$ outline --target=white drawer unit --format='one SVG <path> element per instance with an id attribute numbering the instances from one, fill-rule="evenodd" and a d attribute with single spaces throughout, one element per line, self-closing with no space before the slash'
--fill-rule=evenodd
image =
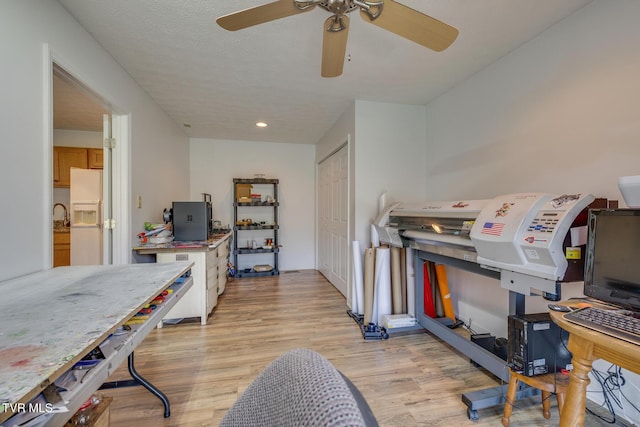
<path id="1" fill-rule="evenodd" d="M 206 283 L 207 291 L 207 313 L 210 313 L 213 308 L 217 303 L 218 293 L 218 248 L 212 249 L 207 252 L 207 285 Z"/>
<path id="2" fill-rule="evenodd" d="M 229 252 L 229 232 L 206 241 L 187 244 L 175 241 L 168 245 L 145 245 L 134 248 L 138 255 L 153 255 L 157 263 L 170 263 L 178 261 L 189 261 L 194 263 L 192 270 L 193 286 L 187 293 L 163 319 L 165 321 L 189 318 L 199 317 L 201 325 L 206 325 L 209 316 L 218 302 L 218 297 L 224 290 L 226 283 L 226 275 Z M 162 323 L 157 326 L 162 328 Z"/>
<path id="3" fill-rule="evenodd" d="M 201 325 L 206 325 L 209 314 L 217 304 L 218 288 L 218 268 L 217 249 L 203 251 L 175 252 L 158 252 L 155 260 L 159 263 L 167 263 L 179 261 L 190 261 L 195 263 L 192 269 L 192 274 L 194 282 L 192 288 L 176 304 L 166 315 L 163 320 L 200 317 Z M 162 321 L 157 327 L 162 328 Z"/>

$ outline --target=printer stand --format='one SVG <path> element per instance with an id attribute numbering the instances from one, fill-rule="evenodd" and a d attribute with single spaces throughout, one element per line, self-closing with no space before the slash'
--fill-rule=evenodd
<path id="1" fill-rule="evenodd" d="M 459 351 L 503 381 L 504 385 L 492 388 L 462 394 L 462 401 L 467 405 L 469 419 L 478 420 L 478 410 L 496 406 L 504 404 L 504 398 L 509 380 L 509 371 L 504 360 L 477 344 L 460 335 L 436 319 L 425 315 L 424 298 L 424 289 L 422 285 L 424 281 L 422 265 L 423 261 L 430 261 L 446 265 L 499 280 L 500 276 L 498 272 L 482 268 L 476 263 L 416 249 L 414 257 L 415 269 L 415 286 L 416 316 L 418 324 Z M 525 295 L 509 290 L 509 314 L 516 314 L 521 315 L 525 313 Z M 523 385 L 517 392 L 516 399 L 521 399 L 539 394 L 539 390 Z"/>

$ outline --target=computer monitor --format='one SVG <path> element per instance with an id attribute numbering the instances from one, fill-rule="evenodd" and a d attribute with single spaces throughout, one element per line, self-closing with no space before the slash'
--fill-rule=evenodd
<path id="1" fill-rule="evenodd" d="M 603 209 L 589 211 L 587 252 L 585 262 L 584 295 L 634 311 L 640 311 L 640 209 Z"/>

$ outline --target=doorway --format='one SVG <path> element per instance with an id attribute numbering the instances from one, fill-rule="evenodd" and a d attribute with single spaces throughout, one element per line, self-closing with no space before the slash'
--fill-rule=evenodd
<path id="1" fill-rule="evenodd" d="M 112 210 L 111 192 L 113 175 L 111 171 L 111 148 L 104 143 L 111 139 L 111 105 L 59 65 L 52 61 L 52 155 L 53 163 L 52 198 L 53 266 L 110 264 L 113 260 L 112 253 L 113 242 L 111 228 L 105 228 L 105 219 L 112 218 L 108 213 Z"/>
<path id="2" fill-rule="evenodd" d="M 350 270 L 349 261 L 349 187 L 348 183 L 349 169 L 348 144 L 345 143 L 342 147 L 318 164 L 318 202 L 317 207 L 318 229 L 318 266 L 320 271 L 343 295 L 347 296 L 348 279 Z"/>

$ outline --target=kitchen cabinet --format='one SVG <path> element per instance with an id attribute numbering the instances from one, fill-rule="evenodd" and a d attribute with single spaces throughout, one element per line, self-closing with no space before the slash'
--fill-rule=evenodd
<path id="1" fill-rule="evenodd" d="M 93 169 L 103 169 L 103 149 L 99 148 L 88 148 L 87 150 L 88 164 L 88 168 Z"/>
<path id="2" fill-rule="evenodd" d="M 70 169 L 73 167 L 82 168 L 86 169 L 88 167 L 87 148 L 71 147 L 54 147 L 53 152 L 54 187 L 70 187 Z"/>
<path id="3" fill-rule="evenodd" d="M 157 263 L 169 263 L 179 261 L 189 261 L 194 262 L 192 273 L 194 284 L 192 288 L 169 312 L 163 320 L 180 319 L 194 317 L 200 317 L 200 321 L 201 325 L 206 325 L 209 314 L 217 303 L 218 292 L 217 285 L 218 281 L 217 268 L 217 248 L 213 250 L 165 253 L 157 253 Z M 162 328 L 162 323 L 157 326 Z"/>
<path id="4" fill-rule="evenodd" d="M 199 317 L 201 325 L 206 325 L 209 314 L 217 304 L 219 294 L 223 292 L 226 284 L 226 280 L 229 249 L 228 250 L 230 232 L 221 237 L 199 243 L 190 242 L 183 246 L 181 242 L 176 241 L 169 244 L 155 246 L 151 244 L 134 248 L 139 254 L 156 254 L 156 263 L 170 263 L 178 261 L 187 261 L 194 262 L 191 272 L 194 280 L 193 286 L 173 308 L 168 312 L 163 321 L 169 321 L 178 319 Z M 157 327 L 162 328 L 162 322 Z"/>
<path id="5" fill-rule="evenodd" d="M 70 232 L 66 231 L 60 232 L 53 232 L 53 267 L 64 266 L 70 266 Z"/>
<path id="6" fill-rule="evenodd" d="M 278 197 L 278 191 L 279 179 L 256 178 L 252 179 L 234 178 L 234 232 L 233 247 L 234 262 L 237 277 L 249 277 L 279 275 L 278 263 L 279 247 L 278 230 L 279 232 L 278 213 L 279 204 Z M 269 265 L 257 263 L 262 257 L 258 254 L 267 254 L 271 256 Z"/>
<path id="7" fill-rule="evenodd" d="M 100 148 L 70 147 L 53 146 L 53 183 L 54 187 L 70 187 L 70 170 L 72 167 L 86 169 L 90 168 L 95 169 L 101 169 L 103 165 L 102 158 L 104 151 Z"/>

